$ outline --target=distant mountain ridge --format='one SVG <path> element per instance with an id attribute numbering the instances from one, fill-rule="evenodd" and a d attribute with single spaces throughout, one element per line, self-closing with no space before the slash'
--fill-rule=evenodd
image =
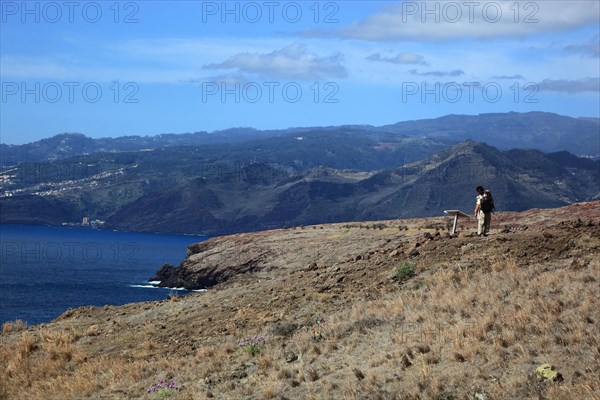
<path id="1" fill-rule="evenodd" d="M 3 164 L 26 162 L 52 161 L 89 154 L 107 152 L 120 152 L 137 151 L 145 149 L 155 149 L 164 147 L 204 145 L 241 142 L 279 134 L 279 132 L 265 131 L 260 131 L 250 128 L 235 128 L 211 133 L 203 132 L 172 134 L 163 134 L 152 136 L 125 136 L 114 138 L 108 138 L 92 139 L 80 133 L 65 133 L 31 143 L 20 145 L 14 145 L 0 144 L 0 149 Z"/>
<path id="2" fill-rule="evenodd" d="M 220 131 L 173 134 L 164 134 L 153 136 L 127 136 L 112 138 L 93 139 L 79 133 L 66 133 L 31 143 L 20 145 L 0 144 L 0 151 L 3 165 L 25 162 L 36 162 L 49 161 L 102 152 L 122 152 L 180 146 L 202 146 L 218 144 L 231 144 L 277 137 L 300 135 L 310 132 L 324 132 L 342 129 L 352 129 L 364 132 L 390 133 L 416 137 L 425 137 L 449 140 L 455 143 L 466 140 L 484 142 L 501 149 L 519 148 L 536 149 L 546 152 L 552 152 L 564 150 L 580 156 L 600 158 L 600 123 L 598 118 L 576 118 L 543 112 L 516 113 L 516 112 L 505 113 L 470 115 L 449 115 L 438 118 L 399 122 L 395 124 L 377 127 L 368 125 L 345 125 L 341 126 L 293 128 L 277 130 L 258 130 L 251 128 L 234 128 Z"/>
<path id="3" fill-rule="evenodd" d="M 469 141 L 440 152 L 426 160 L 408 164 L 399 168 L 382 171 L 360 179 L 353 175 L 333 170 L 315 177 L 308 174 L 274 182 L 227 181 L 212 183 L 199 179 L 179 187 L 144 196 L 122 209 L 107 221 L 107 226 L 116 229 L 139 229 L 153 231 L 160 227 L 171 232 L 186 232 L 218 234 L 334 222 L 380 220 L 413 217 L 440 216 L 444 209 L 460 209 L 470 212 L 474 206 L 474 187 L 479 184 L 492 189 L 499 211 L 520 211 L 535 207 L 557 207 L 575 202 L 600 198 L 600 162 L 575 157 L 566 153 L 545 154 L 534 150 L 500 151 L 485 144 Z"/>
<path id="4" fill-rule="evenodd" d="M 229 233 L 322 223 L 377 220 L 441 215 L 444 209 L 460 209 L 470 213 L 474 204 L 474 186 L 481 184 L 493 191 L 498 211 L 518 211 L 540 207 L 555 207 L 581 201 L 600 199 L 600 162 L 577 157 L 567 152 L 545 154 L 537 150 L 500 150 L 482 143 L 468 141 L 440 149 L 428 156 L 405 161 L 406 151 L 412 151 L 415 145 L 429 145 L 422 151 L 431 151 L 436 145 L 427 139 L 405 138 L 396 143 L 368 140 L 359 134 L 346 132 L 305 135 L 304 139 L 280 138 L 275 146 L 270 139 L 255 142 L 253 157 L 262 154 L 255 162 L 240 163 L 248 155 L 243 144 L 223 146 L 220 151 L 230 150 L 229 157 L 223 160 L 218 146 L 209 149 L 210 159 L 202 150 L 187 147 L 165 148 L 155 151 L 92 155 L 49 164 L 52 171 L 79 165 L 98 165 L 98 169 L 80 179 L 65 179 L 73 176 L 55 177 L 54 182 L 22 182 L 11 196 L 0 197 L 0 223 L 59 224 L 64 221 L 77 222 L 84 216 L 106 219 L 106 228 L 120 230 L 220 235 Z M 345 165 L 361 165 L 363 170 L 348 170 Z"/>
<path id="5" fill-rule="evenodd" d="M 305 132 L 302 136 L 290 135 L 237 143 L 178 147 L 165 147 L 149 151 L 98 153 L 49 162 L 28 162 L 5 168 L 0 176 L 0 222 L 56 224 L 63 222 L 78 222 L 85 216 L 105 220 L 123 207 L 146 195 L 176 188 L 198 179 L 206 180 L 210 184 L 232 180 L 250 179 L 251 184 L 264 180 L 275 182 L 307 174 L 318 175 L 327 168 L 335 170 L 353 169 L 365 172 L 389 168 L 420 160 L 448 146 L 448 142 L 437 140 L 407 137 L 389 133 L 367 132 L 339 128 L 335 130 Z M 231 192 L 234 197 L 243 194 Z M 58 209 L 68 211 L 58 213 Z"/>
<path id="6" fill-rule="evenodd" d="M 321 223 L 435 216 L 445 209 L 456 208 L 468 211 L 473 205 L 473 188 L 480 183 L 493 190 L 499 210 L 521 211 L 534 207 L 553 207 L 597 199 L 600 195 L 600 160 L 593 159 L 600 136 L 598 119 L 566 117 L 547 113 L 509 113 L 474 116 L 447 116 L 432 120 L 409 121 L 382 127 L 350 125 L 338 127 L 306 128 L 266 131 L 242 128 L 212 133 L 172 134 L 144 137 L 135 136 L 111 139 L 92 139 L 80 134 L 67 134 L 21 146 L 2 145 L 2 168 L 0 174 L 0 223 L 53 224 L 80 223 L 84 217 L 106 221 L 106 228 L 125 230 L 209 234 L 213 235 Z M 561 148 L 587 149 L 587 157 L 580 157 Z M 547 150 L 558 146 L 561 151 L 545 152 L 528 148 L 530 143 Z M 479 140 L 457 142 L 456 137 L 482 137 L 488 145 Z M 504 144 L 497 148 L 488 144 L 495 141 Z"/>
<path id="7" fill-rule="evenodd" d="M 434 119 L 399 122 L 395 124 L 380 127 L 380 129 L 395 133 L 432 138 L 451 138 L 458 141 L 473 140 L 485 143 L 503 149 L 517 148 L 541 150 L 545 152 L 568 151 L 576 155 L 596 158 L 600 157 L 600 126 L 598 118 L 573 118 L 545 112 L 534 112 L 522 113 L 510 112 L 508 113 L 496 113 L 480 114 L 476 116 L 462 115 L 449 115 Z"/>

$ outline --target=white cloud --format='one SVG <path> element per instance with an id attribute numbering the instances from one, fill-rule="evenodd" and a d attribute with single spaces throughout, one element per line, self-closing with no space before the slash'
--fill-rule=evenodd
<path id="1" fill-rule="evenodd" d="M 2 72 L 3 79 L 10 78 L 38 78 L 63 79 L 71 77 L 73 68 L 69 66 L 73 63 L 54 57 L 33 57 L 13 56 L 7 55 L 0 58 L 0 68 Z"/>
<path id="2" fill-rule="evenodd" d="M 545 79 L 538 84 L 539 91 L 548 91 L 561 92 L 571 94 L 583 92 L 600 92 L 600 78 L 583 78 L 576 80 L 569 80 L 563 79 L 557 80 Z"/>
<path id="3" fill-rule="evenodd" d="M 375 53 L 366 58 L 371 61 L 376 61 L 389 63 L 396 64 L 408 64 L 429 65 L 424 61 L 424 57 L 421 55 L 413 53 L 403 52 L 396 55 L 392 57 L 383 56 L 379 53 Z"/>
<path id="4" fill-rule="evenodd" d="M 212 37 L 208 38 L 183 39 L 179 38 L 145 39 L 131 40 L 107 46 L 108 51 L 119 55 L 123 58 L 164 65 L 186 66 L 199 68 L 215 59 L 223 58 L 249 48 L 259 51 L 266 51 L 282 41 L 264 40 L 256 40 L 241 38 L 234 40 Z"/>
<path id="5" fill-rule="evenodd" d="M 227 38 L 189 39 L 160 39 L 139 39 L 116 43 L 106 43 L 89 56 L 79 54 L 75 56 L 53 54 L 46 56 L 24 56 L 12 54 L 0 56 L 0 65 L 3 79 L 53 80 L 70 81 L 106 81 L 121 80 L 139 83 L 192 84 L 199 82 L 246 82 L 257 78 L 282 79 L 321 79 L 346 77 L 348 73 L 342 62 L 341 52 L 331 54 L 328 45 L 316 40 L 311 43 L 311 52 L 306 45 L 298 44 L 286 45 L 287 39 L 243 38 L 233 41 Z M 221 70 L 224 74 L 215 74 L 215 70 Z"/>
<path id="6" fill-rule="evenodd" d="M 249 84 L 250 83 L 255 83 L 244 74 L 235 73 L 233 74 L 225 74 L 213 76 L 209 76 L 201 78 L 194 78 L 182 80 L 181 83 L 186 84 L 199 85 L 199 84 L 236 85 L 236 84 L 243 85 Z"/>
<path id="7" fill-rule="evenodd" d="M 108 66 L 102 63 L 86 62 L 74 60 L 66 60 L 55 57 L 33 57 L 8 56 L 0 58 L 0 64 L 3 80 L 24 80 L 78 82 L 97 82 L 126 81 L 140 83 L 172 83 L 181 82 L 194 75 L 195 70 L 187 68 L 167 69 L 151 66 L 140 67 L 135 65 Z"/>
<path id="8" fill-rule="evenodd" d="M 444 71 L 437 71 L 419 72 L 415 69 L 413 69 L 409 71 L 412 75 L 423 76 L 443 77 L 445 76 L 456 77 L 461 76 L 465 74 L 464 71 L 460 70 Z"/>
<path id="9" fill-rule="evenodd" d="M 583 55 L 584 57 L 595 58 L 600 58 L 600 36 L 597 35 L 591 40 L 587 43 L 583 44 L 571 45 L 565 47 L 564 50 L 568 52 L 579 54 Z"/>
<path id="10" fill-rule="evenodd" d="M 347 72 L 341 61 L 341 54 L 337 53 L 326 57 L 320 57 L 308 51 L 305 45 L 295 43 L 284 48 L 267 53 L 239 53 L 220 63 L 211 63 L 204 67 L 211 69 L 233 69 L 243 72 L 262 75 L 274 79 L 313 79 L 342 78 L 347 76 Z"/>
<path id="11" fill-rule="evenodd" d="M 590 24 L 597 24 L 600 10 L 600 1 L 518 1 L 484 1 L 478 2 L 406 1 L 388 6 L 381 12 L 369 16 L 362 20 L 338 30 L 336 34 L 341 37 L 380 41 L 417 40 L 445 41 L 464 38 L 479 39 L 510 37 L 522 37 L 541 33 L 565 31 Z"/>
<path id="12" fill-rule="evenodd" d="M 517 74 L 513 75 L 497 75 L 492 77 L 492 79 L 507 80 L 521 80 L 526 79 L 520 74 Z"/>

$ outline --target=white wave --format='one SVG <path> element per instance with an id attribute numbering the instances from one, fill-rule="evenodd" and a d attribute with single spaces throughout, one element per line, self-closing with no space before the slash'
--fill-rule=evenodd
<path id="1" fill-rule="evenodd" d="M 160 287 L 156 286 L 161 282 L 159 281 L 150 281 L 149 284 L 133 284 L 129 285 L 129 287 L 136 288 L 148 288 L 165 289 L 173 291 L 189 291 L 189 290 L 183 287 Z M 208 290 L 206 289 L 198 289 L 194 290 L 191 291 L 195 292 L 204 292 Z"/>

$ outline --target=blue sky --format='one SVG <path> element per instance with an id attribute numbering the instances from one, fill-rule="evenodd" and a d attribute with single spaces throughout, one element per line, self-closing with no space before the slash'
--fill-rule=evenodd
<path id="1" fill-rule="evenodd" d="M 122 1 L 25 2 L 1 0 L 0 48 L 1 114 L 0 123 L 1 143 L 26 143 L 64 132 L 79 132 L 94 137 L 209 131 L 238 127 L 270 129 L 304 126 L 354 124 L 378 125 L 446 115 L 517 111 L 544 111 L 573 116 L 599 116 L 600 104 L 600 1 L 407 1 L 401 2 L 317 1 Z"/>

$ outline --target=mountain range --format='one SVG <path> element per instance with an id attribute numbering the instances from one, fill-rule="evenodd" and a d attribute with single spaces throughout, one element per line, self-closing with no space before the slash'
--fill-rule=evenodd
<path id="1" fill-rule="evenodd" d="M 474 206 L 476 185 L 481 184 L 492 190 L 499 211 L 524 210 L 535 207 L 556 207 L 574 202 L 599 198 L 600 162 L 578 158 L 565 152 L 547 154 L 534 150 L 501 151 L 484 144 L 468 141 L 437 153 L 425 160 L 373 173 L 359 173 L 328 169 L 312 170 L 290 178 L 269 179 L 260 171 L 267 171 L 269 167 L 263 164 L 253 164 L 243 169 L 238 177 L 214 181 L 198 178 L 177 187 L 145 195 L 121 209 L 107 220 L 107 226 L 115 229 L 152 231 L 162 228 L 170 232 L 216 234 L 335 222 L 381 220 L 413 217 L 440 216 L 445 209 L 461 209 L 469 212 Z"/>
<path id="2" fill-rule="evenodd" d="M 462 115 L 449 115 L 434 119 L 399 122 L 395 124 L 381 127 L 381 130 L 415 136 L 420 136 L 432 138 L 446 138 L 460 141 L 467 140 L 476 140 L 503 149 L 519 148 L 540 150 L 545 152 L 568 151 L 576 155 L 599 158 L 600 152 L 600 118 L 573 118 L 545 112 L 534 112 L 522 113 L 510 112 L 508 113 L 491 113 L 474 116 Z"/>
<path id="3" fill-rule="evenodd" d="M 111 152 L 126 152 L 178 146 L 203 146 L 223 144 L 233 144 L 278 137 L 289 137 L 300 136 L 312 132 L 330 132 L 342 129 L 383 134 L 387 133 L 398 134 L 411 137 L 441 139 L 455 143 L 467 140 L 473 140 L 486 143 L 501 149 L 522 148 L 552 152 L 564 150 L 580 156 L 600 158 L 600 118 L 574 118 L 551 113 L 541 112 L 515 113 L 501 113 L 472 115 L 449 115 L 438 118 L 399 122 L 394 124 L 377 127 L 368 125 L 350 125 L 338 127 L 311 127 L 274 130 L 258 130 L 251 128 L 235 128 L 219 131 L 176 134 L 171 133 L 152 136 L 126 136 L 115 138 L 93 139 L 79 133 L 65 133 L 31 143 L 20 145 L 0 144 L 0 152 L 3 166 L 26 162 L 38 162 L 51 161 L 89 154 Z"/>
<path id="4" fill-rule="evenodd" d="M 395 133 L 346 127 L 225 144 L 197 146 L 176 146 L 127 152 L 98 153 L 48 162 L 23 163 L 3 171 L 0 223 L 58 224 L 79 222 L 85 216 L 106 221 L 105 227 L 110 229 L 218 235 L 227 233 L 331 222 L 373 220 L 440 215 L 444 209 L 461 209 L 468 212 L 473 206 L 475 185 L 481 184 L 492 189 L 498 210 L 523 210 L 534 207 L 552 207 L 599 198 L 600 162 L 578 157 L 567 152 L 544 153 L 537 150 L 500 150 L 480 142 L 468 141 L 452 145 L 448 140 L 412 137 Z"/>
<path id="5" fill-rule="evenodd" d="M 0 218 L 1 222 L 57 224 L 64 222 L 78 222 L 85 216 L 106 220 L 122 208 L 143 196 L 177 188 L 199 179 L 214 185 L 250 174 L 250 180 L 278 182 L 291 177 L 302 176 L 310 170 L 329 168 L 337 170 L 352 169 L 359 171 L 379 170 L 422 159 L 448 146 L 445 141 L 407 137 L 389 133 L 367 132 L 341 128 L 333 131 L 312 131 L 299 136 L 282 136 L 237 143 L 199 146 L 167 147 L 129 152 L 97 153 L 48 162 L 28 162 L 5 168 L 1 176 Z"/>

